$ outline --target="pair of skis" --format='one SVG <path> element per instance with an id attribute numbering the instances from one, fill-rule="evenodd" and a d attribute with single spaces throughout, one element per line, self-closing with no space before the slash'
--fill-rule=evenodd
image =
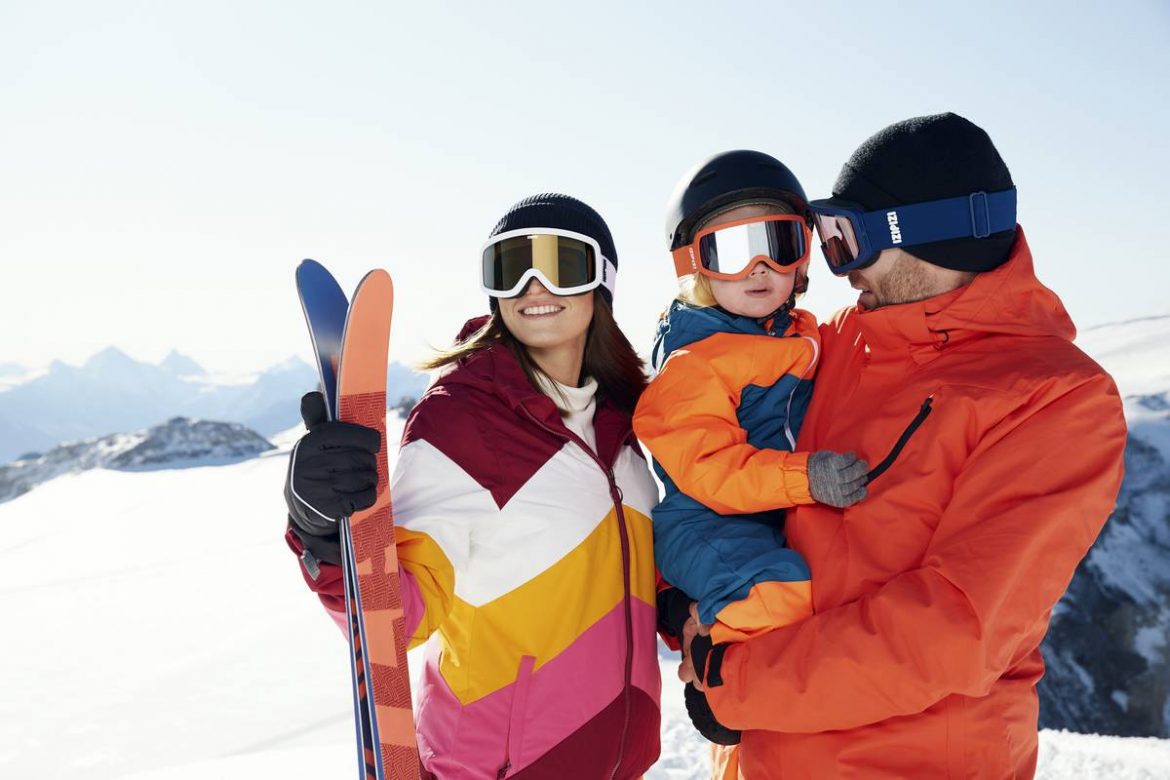
<path id="1" fill-rule="evenodd" d="M 351 304 L 332 275 L 320 263 L 305 259 L 296 270 L 297 288 L 310 333 L 329 418 L 358 424 L 380 431 L 381 445 L 377 459 L 378 475 L 377 498 L 374 505 L 339 522 L 359 766 L 361 780 L 418 780 L 420 771 L 406 657 L 405 619 L 402 608 L 390 497 L 385 422 L 388 349 L 394 285 L 386 271 L 373 270 L 360 281 Z"/>

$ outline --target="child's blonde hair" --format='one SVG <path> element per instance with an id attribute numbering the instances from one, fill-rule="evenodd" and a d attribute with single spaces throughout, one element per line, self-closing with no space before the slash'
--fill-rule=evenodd
<path id="1" fill-rule="evenodd" d="M 709 278 L 699 273 L 694 273 L 679 278 L 679 292 L 676 299 L 693 307 L 716 307 L 717 303 L 712 291 Z"/>

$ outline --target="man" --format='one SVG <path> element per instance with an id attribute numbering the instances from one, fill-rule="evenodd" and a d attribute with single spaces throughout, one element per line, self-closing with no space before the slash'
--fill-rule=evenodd
<path id="1" fill-rule="evenodd" d="M 744 642 L 713 646 L 693 616 L 681 632 L 686 659 L 679 675 L 702 686 L 718 722 L 743 732 L 740 745 L 722 754 L 724 776 L 759 778 L 902 777 L 1031 777 L 1036 765 L 1040 645 L 1054 607 L 1112 509 L 1121 481 L 1126 428 L 1112 378 L 1071 343 L 1076 331 L 1058 297 L 1037 280 L 1023 231 L 1015 223 L 1015 189 L 1007 168 L 985 132 L 959 115 L 945 114 L 897 122 L 866 141 L 844 166 L 830 199 L 810 204 L 830 267 L 861 292 L 857 303 L 821 326 L 824 356 L 797 449 L 852 451 L 873 465 L 866 500 L 843 511 L 819 503 L 796 508 L 786 522 L 790 544 L 807 557 L 812 573 L 814 617 Z"/>

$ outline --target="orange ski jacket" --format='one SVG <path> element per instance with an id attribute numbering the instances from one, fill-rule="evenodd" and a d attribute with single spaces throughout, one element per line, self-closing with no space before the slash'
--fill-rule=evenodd
<path id="1" fill-rule="evenodd" d="M 1022 229 L 1009 262 L 960 289 L 925 301 L 867 311 L 848 308 L 821 327 L 823 356 L 816 388 L 797 449 L 854 451 L 885 471 L 871 482 L 867 499 L 843 511 L 815 503 L 790 511 L 787 528 L 791 545 L 805 556 L 812 572 L 814 616 L 727 648 L 708 699 L 721 724 L 745 731 L 736 755 L 723 757 L 746 778 L 1031 777 L 1036 764 L 1038 701 L 1035 687 L 1044 669 L 1039 647 L 1054 608 L 1114 506 L 1122 477 L 1126 428 L 1116 387 L 1107 373 L 1071 343 L 1076 331 L 1059 298 L 1037 280 Z"/>

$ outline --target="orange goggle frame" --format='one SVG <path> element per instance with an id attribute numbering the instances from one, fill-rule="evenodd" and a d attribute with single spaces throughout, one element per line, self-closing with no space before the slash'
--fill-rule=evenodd
<path id="1" fill-rule="evenodd" d="M 799 266 L 808 261 L 812 234 L 807 220 L 801 215 L 783 214 L 751 218 L 710 226 L 698 232 L 691 242 L 672 251 L 677 276 L 681 277 L 696 273 L 715 279 L 732 280 L 742 279 L 749 275 L 758 262 L 763 262 L 778 273 L 793 273 Z"/>

